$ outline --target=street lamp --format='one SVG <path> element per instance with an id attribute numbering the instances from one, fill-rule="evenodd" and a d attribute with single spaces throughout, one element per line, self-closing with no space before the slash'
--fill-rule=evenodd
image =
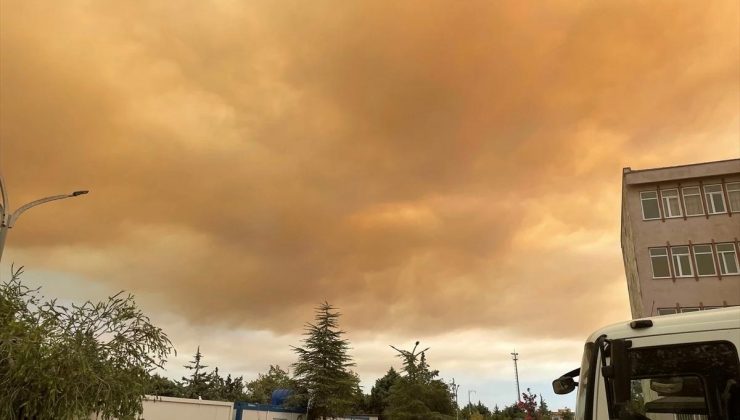
<path id="1" fill-rule="evenodd" d="M 3 178 L 0 175 L 0 193 L 2 196 L 2 204 L 0 207 L 0 262 L 1 260 L 6 238 L 9 229 L 13 227 L 20 215 L 31 208 L 44 203 L 57 200 L 74 197 L 86 194 L 90 191 L 85 190 L 75 191 L 69 194 L 64 194 L 46 197 L 28 203 L 20 207 L 13 212 L 10 212 L 6 185 Z"/>

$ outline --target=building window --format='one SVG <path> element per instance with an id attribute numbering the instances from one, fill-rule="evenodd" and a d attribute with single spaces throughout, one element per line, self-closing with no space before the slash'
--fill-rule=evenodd
<path id="1" fill-rule="evenodd" d="M 682 307 L 681 310 L 682 313 L 692 312 L 696 312 L 701 310 L 701 308 L 697 307 Z"/>
<path id="2" fill-rule="evenodd" d="M 677 309 L 675 308 L 658 308 L 658 315 L 666 315 L 675 314 L 677 313 Z"/>
<path id="3" fill-rule="evenodd" d="M 689 246 L 679 246 L 677 247 L 671 247 L 671 251 L 673 262 L 673 267 L 676 277 L 688 277 L 693 276 L 693 273 L 690 260 Z"/>
<path id="4" fill-rule="evenodd" d="M 657 191 L 645 191 L 640 193 L 642 206 L 643 220 L 649 220 L 657 219 L 661 218 L 660 213 Z"/>
<path id="5" fill-rule="evenodd" d="M 739 274 L 738 261 L 734 243 L 722 243 L 716 245 L 717 254 L 718 256 L 721 274 L 726 275 Z"/>
<path id="6" fill-rule="evenodd" d="M 661 190 L 661 196 L 663 203 L 663 207 L 664 213 L 666 218 L 678 217 L 682 217 L 681 206 L 679 200 L 678 190 L 676 189 Z"/>
<path id="7" fill-rule="evenodd" d="M 653 278 L 671 278 L 670 272 L 667 248 L 650 248 L 650 254 L 653 273 Z"/>
<path id="8" fill-rule="evenodd" d="M 699 276 L 709 276 L 716 275 L 716 271 L 712 249 L 711 245 L 694 245 L 693 248 L 697 272 Z"/>
<path id="9" fill-rule="evenodd" d="M 723 191 L 721 183 L 716 185 L 708 185 L 704 187 L 704 189 L 707 205 L 707 210 L 709 214 L 726 213 L 725 204 Z"/>
<path id="10" fill-rule="evenodd" d="M 729 206 L 732 212 L 740 212 L 740 182 L 736 182 L 732 183 L 727 183 L 726 185 L 729 202 Z"/>
<path id="11" fill-rule="evenodd" d="M 686 215 L 689 216 L 703 215 L 704 211 L 701 196 L 701 192 L 699 187 L 687 187 L 682 190 L 683 194 L 684 204 Z"/>

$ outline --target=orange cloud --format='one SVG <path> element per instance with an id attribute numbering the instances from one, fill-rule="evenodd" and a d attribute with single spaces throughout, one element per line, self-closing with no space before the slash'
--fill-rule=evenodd
<path id="1" fill-rule="evenodd" d="M 445 2 L 358 3 L 190 2 L 114 3 L 3 1 L 0 17 L 0 156 L 15 204 L 41 195 L 85 187 L 93 191 L 83 199 L 45 206 L 25 215 L 9 238 L 9 246 L 26 264 L 78 273 L 115 286 L 160 296 L 163 304 L 198 322 L 234 324 L 283 331 L 294 328 L 316 302 L 328 299 L 344 309 L 348 328 L 435 332 L 476 327 L 517 325 L 523 333 L 571 334 L 628 313 L 618 243 L 619 178 L 622 166 L 642 167 L 735 157 L 740 153 L 739 13 L 736 2 L 686 3 L 552 2 L 535 6 L 514 2 L 452 4 Z M 521 319 L 525 311 L 560 315 Z M 602 313 L 584 320 L 583 312 Z"/>

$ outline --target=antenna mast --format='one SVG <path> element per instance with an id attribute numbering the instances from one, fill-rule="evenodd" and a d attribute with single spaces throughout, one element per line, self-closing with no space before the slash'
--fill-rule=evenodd
<path id="1" fill-rule="evenodd" d="M 517 363 L 519 354 L 514 350 L 515 351 L 511 353 L 514 363 L 515 370 L 515 374 L 517 393 L 517 402 L 521 402 L 521 396 L 519 380 L 518 373 L 518 367 Z"/>

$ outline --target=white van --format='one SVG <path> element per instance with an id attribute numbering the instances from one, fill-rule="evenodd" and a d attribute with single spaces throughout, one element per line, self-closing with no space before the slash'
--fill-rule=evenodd
<path id="1" fill-rule="evenodd" d="M 633 320 L 600 329 L 590 336 L 585 345 L 581 367 L 565 374 L 553 382 L 553 389 L 558 394 L 566 394 L 578 388 L 576 411 L 576 419 L 590 420 L 594 419 L 711 420 L 740 420 L 740 360 L 738 356 L 740 345 L 740 307 L 727 308 Z"/>

